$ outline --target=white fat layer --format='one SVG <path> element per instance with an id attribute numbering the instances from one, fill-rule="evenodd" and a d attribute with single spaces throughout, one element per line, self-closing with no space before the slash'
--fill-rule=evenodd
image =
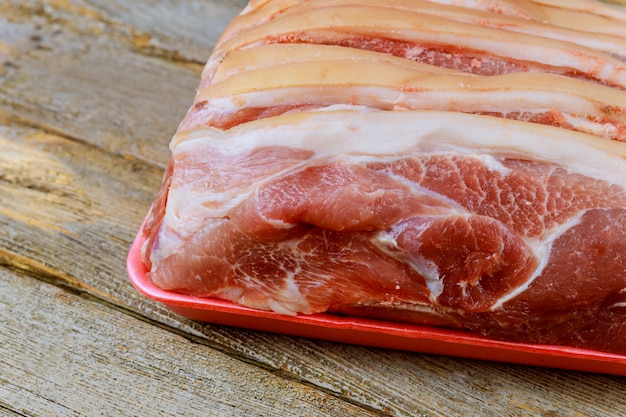
<path id="1" fill-rule="evenodd" d="M 443 283 L 437 266 L 433 261 L 420 256 L 406 254 L 403 250 L 399 248 L 395 236 L 387 231 L 378 231 L 372 239 L 372 244 L 384 253 L 409 265 L 414 270 L 423 277 L 430 292 L 430 300 L 435 301 L 443 291 Z M 397 232 L 402 232 L 400 227 Z"/>
<path id="2" fill-rule="evenodd" d="M 497 172 L 503 176 L 507 176 L 511 171 L 511 169 L 505 166 L 502 161 L 496 158 L 492 155 L 486 154 L 479 154 L 474 156 L 474 158 L 480 160 L 485 167 L 489 170 L 493 172 Z"/>
<path id="3" fill-rule="evenodd" d="M 456 310 L 443 308 L 440 305 L 436 310 L 433 305 L 425 304 L 415 302 L 389 301 L 391 302 L 365 303 L 359 304 L 359 306 L 364 306 L 387 307 L 391 306 L 398 310 L 405 310 L 429 314 L 444 317 L 448 317 L 441 312 L 447 310 L 452 311 Z"/>
<path id="4" fill-rule="evenodd" d="M 357 95 L 362 104 L 375 107 L 440 110 L 452 110 L 470 113 L 487 112 L 501 113 L 516 112 L 524 112 L 541 113 L 550 111 L 555 108 L 566 114 L 603 115 L 594 99 L 581 98 L 570 94 L 545 91 L 540 92 L 509 89 L 500 91 L 493 89 L 486 91 L 463 90 L 464 84 L 460 82 L 456 89 L 445 90 L 439 87 L 429 92 L 426 85 L 418 90 L 400 91 L 396 88 L 364 86 L 347 86 L 353 94 Z M 282 105 L 286 103 L 303 105 L 310 104 L 326 104 L 346 100 L 346 92 L 342 85 L 330 85 L 325 88 L 317 86 L 280 88 L 240 94 L 234 97 L 218 98 L 211 98 L 207 110 L 215 114 L 236 112 L 243 107 L 270 107 Z"/>
<path id="5" fill-rule="evenodd" d="M 499 309 L 507 302 L 527 290 L 537 277 L 540 276 L 549 261 L 552 245 L 556 240 L 573 227 L 579 224 L 586 211 L 580 211 L 578 215 L 573 217 L 566 222 L 559 225 L 549 230 L 546 230 L 541 238 L 527 238 L 526 241 L 539 263 L 537 267 L 529 279 L 521 285 L 499 299 L 489 308 L 492 311 Z"/>
<path id="6" fill-rule="evenodd" d="M 494 170 L 507 171 L 497 160 L 507 157 L 550 163 L 565 167 L 571 172 L 607 181 L 622 186 L 626 177 L 626 144 L 557 128 L 492 117 L 450 112 L 428 111 L 412 111 L 392 112 L 340 105 L 319 111 L 290 114 L 251 122 L 226 131 L 207 127 L 177 134 L 171 144 L 173 157 L 186 153 L 194 154 L 210 146 L 227 155 L 248 152 L 259 147 L 281 146 L 313 151 L 312 157 L 285 170 L 276 173 L 246 187 L 212 194 L 196 192 L 186 187 L 174 187 L 170 190 L 163 229 L 171 231 L 159 237 L 159 257 L 163 258 L 178 250 L 184 242 L 204 225 L 207 219 L 223 217 L 262 184 L 293 172 L 337 158 L 348 161 L 364 157 L 385 160 L 411 155 L 417 157 L 421 154 L 452 154 L 479 157 Z"/>
<path id="7" fill-rule="evenodd" d="M 270 297 L 256 297 L 246 298 L 245 292 L 236 302 L 247 307 L 264 310 L 270 310 L 278 314 L 294 316 L 300 312 L 309 314 L 313 312 L 310 304 L 306 298 L 302 295 L 296 282 L 295 277 L 299 272 L 297 269 L 296 271 L 285 271 L 286 275 L 283 286 L 280 293 L 274 294 Z M 251 289 L 257 284 L 257 277 L 250 277 Z"/>
<path id="8" fill-rule="evenodd" d="M 440 111 L 409 111 L 393 112 L 355 108 L 360 111 L 337 110 L 334 106 L 326 111 L 306 112 L 268 118 L 244 124 L 227 131 L 205 127 L 177 134 L 173 139 L 171 147 L 174 155 L 211 146 L 228 155 L 247 152 L 259 147 L 274 146 L 291 147 L 313 151 L 315 155 L 309 162 L 341 155 L 368 155 L 385 157 L 420 153 L 453 152 L 461 155 L 484 154 L 541 161 L 564 166 L 570 171 L 622 185 L 626 174 L 626 144 L 554 127 L 486 116 Z"/>
<path id="9" fill-rule="evenodd" d="M 229 301 L 236 302 L 242 297 L 243 293 L 243 289 L 239 287 L 225 287 L 215 294 L 216 297 L 224 299 Z M 202 277 L 197 276 L 200 278 Z"/>
<path id="10" fill-rule="evenodd" d="M 442 315 L 441 313 L 434 309 L 432 305 L 429 305 L 417 303 L 394 303 L 394 307 L 401 309 L 409 310 L 418 312 Z"/>
<path id="11" fill-rule="evenodd" d="M 567 123 L 573 126 L 574 129 L 597 135 L 603 137 L 614 138 L 617 133 L 617 129 L 614 124 L 606 123 L 598 123 L 583 117 L 574 116 L 569 114 L 562 114 Z"/>

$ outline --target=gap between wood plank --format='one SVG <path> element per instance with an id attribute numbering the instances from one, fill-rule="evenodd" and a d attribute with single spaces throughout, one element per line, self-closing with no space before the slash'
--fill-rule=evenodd
<path id="1" fill-rule="evenodd" d="M 15 416 L 19 416 L 26 417 L 27 415 L 11 408 L 10 408 L 2 403 L 0 403 L 0 411 L 3 412 L 10 413 L 10 415 Z"/>

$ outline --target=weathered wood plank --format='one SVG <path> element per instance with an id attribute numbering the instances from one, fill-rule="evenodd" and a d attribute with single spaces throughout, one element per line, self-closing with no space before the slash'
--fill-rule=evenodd
<path id="1" fill-rule="evenodd" d="M 243 8 L 247 2 L 240 0 L 223 1 L 215 0 L 153 0 L 138 2 L 129 2 L 121 0 L 75 0 L 69 1 L 47 0 L 7 0 L 16 15 L 18 9 L 21 14 L 39 16 L 73 31 L 87 35 L 115 37 L 117 41 L 124 42 L 136 50 L 149 55 L 154 55 L 173 60 L 193 62 L 202 65 L 206 62 L 208 55 L 224 28 Z"/>
<path id="2" fill-rule="evenodd" d="M 123 286 L 125 295 L 130 288 L 125 279 L 124 260 L 128 247 L 160 181 L 161 171 L 157 168 L 103 152 L 92 146 L 80 144 L 65 138 L 40 132 L 34 129 L 16 129 L 0 125 L 0 186 L 0 255 L 4 254 L 5 262 L 12 263 L 21 268 L 45 271 L 51 276 L 66 281 L 69 286 L 88 287 L 95 295 L 105 293 L 113 299 L 119 297 L 118 287 Z"/>
<path id="3" fill-rule="evenodd" d="M 12 410 L 2 406 L 1 402 L 0 405 L 0 411 L 1 415 L 9 417 L 23 417 L 29 415 L 24 412 L 27 410 L 23 410 L 23 412 L 18 412 L 14 410 Z"/>
<path id="4" fill-rule="evenodd" d="M 46 131 L 89 142 L 113 152 L 137 157 L 164 166 L 168 156 L 167 144 L 192 101 L 202 67 L 223 28 L 243 8 L 243 2 L 213 1 L 153 1 L 149 2 L 99 1 L 52 1 L 9 1 L 0 3 L 1 51 L 6 58 L 0 64 L 0 117 L 38 126 Z"/>
<path id="5" fill-rule="evenodd" d="M 18 413 L 41 416 L 82 415 L 132 416 L 137 415 L 230 416 L 242 415 L 251 416 L 287 415 L 296 416 L 368 416 L 369 412 L 304 385 L 275 376 L 269 372 L 237 360 L 98 303 L 93 302 L 23 275 L 0 268 L 0 309 L 4 318 L 0 325 L 0 396 L 0 406 Z"/>
<path id="6" fill-rule="evenodd" d="M 90 143 L 114 153 L 136 157 L 164 167 L 169 155 L 167 144 L 191 102 L 198 82 L 199 65 L 189 66 L 134 52 L 131 45 L 113 41 L 114 37 L 106 35 L 96 36 L 76 32 L 37 14 L 31 16 L 24 9 L 8 7 L 5 18 L 0 18 L 0 25 L 8 35 L 0 41 L 6 57 L 0 68 L 0 119 L 12 120 L 63 136 Z M 82 20 L 78 15 L 73 22 Z"/>

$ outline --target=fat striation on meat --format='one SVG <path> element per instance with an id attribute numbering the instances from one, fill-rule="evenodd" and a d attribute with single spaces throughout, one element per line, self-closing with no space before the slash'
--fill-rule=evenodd
<path id="1" fill-rule="evenodd" d="M 166 290 L 222 299 L 250 307 L 291 315 L 324 312 L 461 329 L 503 340 L 564 345 L 626 354 L 626 52 L 626 13 L 596 1 L 581 1 L 578 9 L 560 1 L 281 0 L 253 0 L 223 33 L 205 68 L 195 100 L 170 144 L 172 155 L 161 188 L 145 222 L 143 256 L 151 281 Z"/>

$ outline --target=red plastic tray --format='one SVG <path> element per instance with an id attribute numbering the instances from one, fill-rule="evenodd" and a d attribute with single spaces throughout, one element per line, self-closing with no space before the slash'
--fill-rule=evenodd
<path id="1" fill-rule="evenodd" d="M 128 253 L 127 268 L 130 279 L 135 288 L 149 298 L 164 304 L 175 313 L 193 320 L 283 334 L 345 343 L 467 358 L 591 372 L 626 376 L 626 356 L 583 349 L 549 345 L 537 345 L 497 341 L 466 332 L 406 324 L 324 314 L 289 316 L 280 315 L 272 312 L 255 310 L 217 299 L 203 298 L 165 291 L 155 286 L 147 276 L 145 266 L 141 260 L 140 249 L 144 240 L 139 233 Z"/>

